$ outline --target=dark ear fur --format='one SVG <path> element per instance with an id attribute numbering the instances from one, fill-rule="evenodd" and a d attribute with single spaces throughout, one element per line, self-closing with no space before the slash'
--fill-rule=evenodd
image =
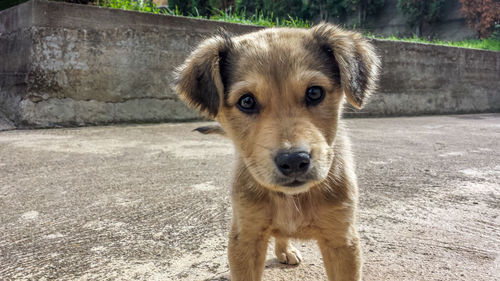
<path id="1" fill-rule="evenodd" d="M 372 45 L 358 33 L 347 31 L 330 24 L 322 23 L 312 28 L 313 36 L 322 49 L 329 53 L 335 59 L 340 71 L 341 81 L 341 86 L 349 102 L 354 106 L 358 108 L 362 108 L 370 94 L 375 91 L 378 77 L 380 61 Z"/>
<path id="2" fill-rule="evenodd" d="M 205 126 L 199 127 L 193 130 L 193 131 L 197 131 L 203 134 L 218 134 L 224 136 L 226 136 L 226 133 L 223 128 L 219 125 L 211 125 L 209 126 Z"/>
<path id="3" fill-rule="evenodd" d="M 175 88 L 180 97 L 189 105 L 197 109 L 203 114 L 209 117 L 214 118 L 217 114 L 223 96 L 224 90 L 223 80 L 221 76 L 221 65 L 223 65 L 226 58 L 232 47 L 232 42 L 229 36 L 225 32 L 220 32 L 220 34 L 204 41 L 192 52 L 183 65 L 178 68 L 176 75 Z"/>

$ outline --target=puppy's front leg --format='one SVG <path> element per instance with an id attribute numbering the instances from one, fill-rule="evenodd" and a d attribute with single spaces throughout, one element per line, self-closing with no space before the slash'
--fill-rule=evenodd
<path id="1" fill-rule="evenodd" d="M 356 239 L 348 245 L 340 246 L 327 240 L 319 240 L 318 242 L 323 258 L 324 264 L 329 281 L 357 281 L 361 280 L 361 253 L 359 245 L 359 240 Z"/>
<path id="2" fill-rule="evenodd" d="M 266 253 L 270 235 L 266 231 L 259 232 L 242 229 L 238 230 L 236 224 L 233 223 L 230 234 L 228 250 L 229 254 L 229 262 L 231 273 L 231 281 L 261 281 L 265 263 Z"/>

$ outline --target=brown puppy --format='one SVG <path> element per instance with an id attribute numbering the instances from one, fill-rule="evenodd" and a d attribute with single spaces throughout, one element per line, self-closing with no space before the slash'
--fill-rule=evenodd
<path id="1" fill-rule="evenodd" d="M 358 191 L 348 140 L 340 118 L 344 96 L 355 107 L 361 108 L 369 95 L 374 91 L 378 74 L 379 62 L 372 46 L 358 34 L 327 24 L 321 24 L 309 29 L 272 28 L 235 37 L 219 35 L 202 42 L 179 69 L 176 88 L 181 98 L 207 116 L 216 119 L 224 130 L 211 127 L 205 128 L 206 132 L 225 133 L 233 141 L 239 156 L 232 192 L 233 218 L 229 241 L 229 262 L 233 281 L 248 280 L 261 280 L 268 242 L 271 236 L 275 237 L 275 252 L 280 262 L 297 265 L 302 259 L 300 253 L 289 242 L 290 238 L 318 240 L 329 280 L 361 280 L 361 254 L 358 235 L 355 225 Z"/>

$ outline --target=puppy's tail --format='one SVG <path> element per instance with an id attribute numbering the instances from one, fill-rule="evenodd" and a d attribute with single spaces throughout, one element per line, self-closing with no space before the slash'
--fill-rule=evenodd
<path id="1" fill-rule="evenodd" d="M 223 128 L 217 125 L 212 125 L 210 126 L 205 126 L 199 127 L 193 130 L 193 131 L 197 131 L 203 134 L 217 134 L 222 136 L 226 136 L 226 133 Z"/>

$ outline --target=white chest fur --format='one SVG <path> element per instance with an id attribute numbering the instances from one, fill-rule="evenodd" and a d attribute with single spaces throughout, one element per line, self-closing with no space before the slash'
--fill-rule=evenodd
<path id="1" fill-rule="evenodd" d="M 306 206 L 303 206 L 304 203 L 293 196 L 281 195 L 283 196 L 276 196 L 273 200 L 273 228 L 283 234 L 292 236 L 296 233 L 298 229 L 309 224 L 311 220 Z"/>

